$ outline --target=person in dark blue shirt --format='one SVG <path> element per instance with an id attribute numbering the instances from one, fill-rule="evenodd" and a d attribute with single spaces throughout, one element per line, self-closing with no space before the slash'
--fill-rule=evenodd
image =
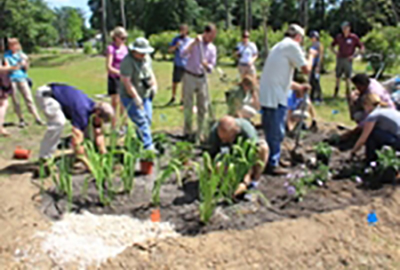
<path id="1" fill-rule="evenodd" d="M 42 141 L 40 148 L 40 159 L 47 159 L 51 157 L 55 151 L 60 140 L 67 118 L 72 123 L 72 145 L 76 154 L 81 157 L 84 153 L 82 144 L 86 135 L 93 134 L 95 142 L 101 154 L 106 152 L 104 140 L 101 128 L 103 123 L 108 122 L 114 117 L 114 109 L 108 104 L 104 102 L 96 103 L 87 96 L 84 92 L 66 84 L 52 83 L 39 87 L 36 93 L 36 99 L 38 104 L 43 111 L 47 119 L 47 131 Z"/>
<path id="2" fill-rule="evenodd" d="M 316 31 L 311 31 L 310 36 L 312 43 L 311 48 L 318 52 L 313 62 L 312 69 L 310 76 L 309 82 L 311 86 L 311 100 L 314 102 L 320 103 L 322 100 L 322 91 L 320 83 L 320 74 L 322 66 L 323 56 L 324 53 L 323 46 L 320 41 L 320 37 L 318 32 Z"/>
<path id="3" fill-rule="evenodd" d="M 187 25 L 180 25 L 180 34 L 174 38 L 170 44 L 168 51 L 175 54 L 174 61 L 173 75 L 172 94 L 171 100 L 169 101 L 168 105 L 172 105 L 175 102 L 176 98 L 177 86 L 182 80 L 185 70 L 186 63 L 188 58 L 182 56 L 181 52 L 192 40 L 188 35 L 189 30 Z M 182 92 L 181 103 L 183 106 L 183 94 Z"/>

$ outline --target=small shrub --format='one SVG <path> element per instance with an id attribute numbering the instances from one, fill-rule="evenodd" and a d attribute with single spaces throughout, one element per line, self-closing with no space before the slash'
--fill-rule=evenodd
<path id="1" fill-rule="evenodd" d="M 89 55 L 91 55 L 93 53 L 93 49 L 92 44 L 91 42 L 86 42 L 85 41 L 83 50 L 84 54 Z"/>
<path id="2" fill-rule="evenodd" d="M 316 147 L 315 145 L 316 156 L 317 160 L 321 162 L 326 165 L 328 165 L 332 154 L 332 149 L 330 145 L 324 142 L 319 142 Z"/>

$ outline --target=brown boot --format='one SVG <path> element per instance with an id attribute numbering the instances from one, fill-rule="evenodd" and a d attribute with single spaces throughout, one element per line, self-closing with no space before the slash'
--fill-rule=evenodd
<path id="1" fill-rule="evenodd" d="M 289 168 L 291 166 L 291 162 L 284 160 L 281 159 L 279 163 L 280 166 L 284 168 Z"/>
<path id="2" fill-rule="evenodd" d="M 270 166 L 272 167 L 267 167 L 266 173 L 271 175 L 278 176 L 283 176 L 288 174 L 289 173 L 288 170 L 287 170 L 283 168 L 278 166 L 274 167 Z"/>

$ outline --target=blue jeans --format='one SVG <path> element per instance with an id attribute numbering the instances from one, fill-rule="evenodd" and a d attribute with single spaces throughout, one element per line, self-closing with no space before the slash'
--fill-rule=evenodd
<path id="1" fill-rule="evenodd" d="M 137 125 L 138 129 L 137 131 L 138 135 L 142 140 L 145 149 L 153 149 L 153 143 L 151 131 L 152 111 L 152 100 L 149 98 L 143 98 L 143 105 L 144 109 L 142 110 L 138 109 L 133 99 L 131 98 L 121 97 L 121 101 L 127 111 L 129 118 Z"/>
<path id="2" fill-rule="evenodd" d="M 285 122 L 287 110 L 287 107 L 280 105 L 279 104 L 278 108 L 270 108 L 262 107 L 262 125 L 266 140 L 270 149 L 270 154 L 269 159 L 268 166 L 277 167 L 279 164 L 281 152 L 281 144 L 284 138 L 285 132 Z"/>
<path id="3" fill-rule="evenodd" d="M 367 162 L 375 161 L 377 158 L 376 150 L 381 150 L 382 147 L 386 145 L 392 147 L 399 152 L 400 148 L 400 138 L 395 135 L 391 134 L 376 127 L 374 127 L 373 131 L 372 131 L 367 140 L 366 145 L 366 154 Z"/>

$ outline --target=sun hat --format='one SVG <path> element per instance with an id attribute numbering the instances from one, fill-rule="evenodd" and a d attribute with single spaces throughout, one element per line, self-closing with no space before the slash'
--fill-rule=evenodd
<path id="1" fill-rule="evenodd" d="M 303 36 L 305 35 L 305 33 L 304 29 L 300 26 L 296 24 L 291 24 L 288 29 L 287 33 L 291 35 L 301 34 L 299 35 Z"/>
<path id="2" fill-rule="evenodd" d="M 127 37 L 128 35 L 127 31 L 122 27 L 117 27 L 111 32 L 111 36 L 114 40 L 115 37 Z"/>
<path id="3" fill-rule="evenodd" d="M 154 52 L 154 48 L 150 46 L 149 42 L 146 38 L 142 37 L 138 37 L 131 45 L 128 46 L 129 50 L 144 54 L 149 54 Z"/>

